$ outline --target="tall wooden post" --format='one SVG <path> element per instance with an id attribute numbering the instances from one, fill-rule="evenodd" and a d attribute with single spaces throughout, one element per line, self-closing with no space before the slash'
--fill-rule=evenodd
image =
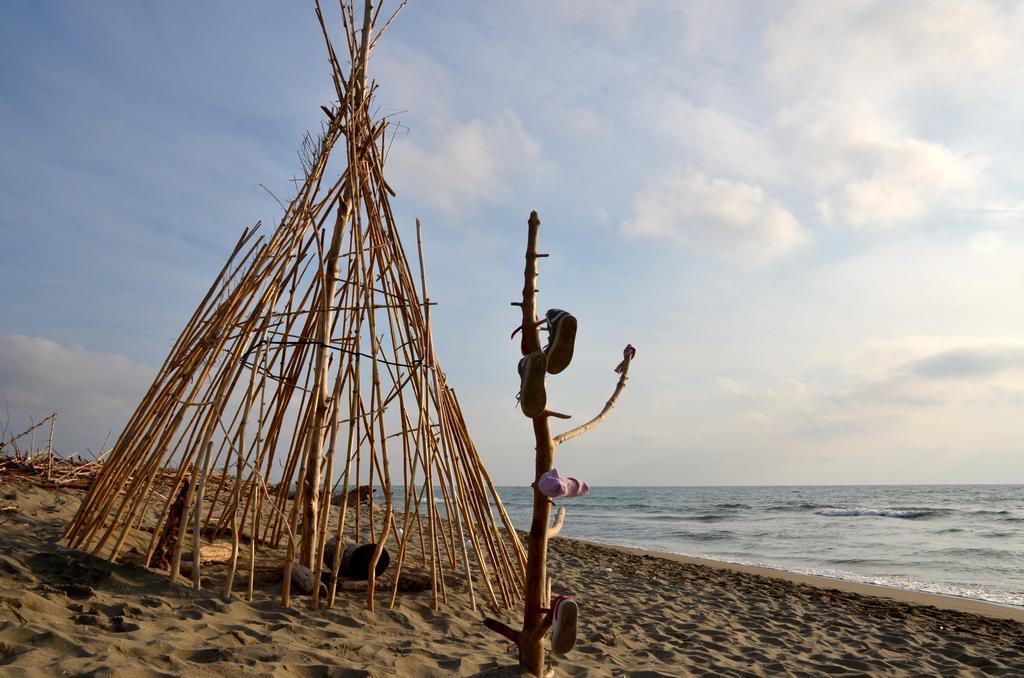
<path id="1" fill-rule="evenodd" d="M 533 511 L 528 543 L 526 570 L 526 584 L 522 628 L 517 631 L 494 619 L 485 619 L 484 625 L 517 644 L 519 651 L 519 662 L 535 676 L 543 676 L 545 668 L 544 638 L 552 623 L 552 612 L 550 608 L 550 582 L 546 570 L 548 540 L 559 533 L 565 519 L 564 506 L 560 511 L 555 525 L 549 527 L 551 501 L 539 491 L 539 478 L 553 468 L 555 450 L 558 445 L 591 430 L 607 417 L 625 386 L 630 362 L 635 351 L 627 345 L 623 361 L 616 370 L 621 375 L 612 395 L 599 414 L 585 424 L 552 438 L 549 418 L 569 418 L 546 409 L 532 420 L 535 439 L 535 468 L 533 488 Z M 523 352 L 528 355 L 541 349 L 540 325 L 537 321 L 537 260 L 549 256 L 538 252 L 538 244 L 540 221 L 537 212 L 533 210 L 529 218 L 522 301 L 512 303 L 520 306 L 522 311 Z"/>
<path id="2" fill-rule="evenodd" d="M 542 623 L 542 609 L 548 606 L 544 599 L 548 537 L 547 530 L 550 517 L 550 502 L 539 490 L 536 484 L 542 475 L 551 470 L 553 463 L 553 447 L 548 411 L 532 419 L 536 445 L 533 509 L 531 528 L 529 532 L 523 631 L 524 635 L 529 635 L 520 647 L 520 662 L 537 676 L 543 675 L 544 665 L 543 633 L 533 633 Z M 523 347 L 528 354 L 541 349 L 540 330 L 535 323 L 536 313 L 538 241 L 540 222 L 537 212 L 532 211 L 529 219 L 522 299 L 523 331 L 525 338 Z"/>

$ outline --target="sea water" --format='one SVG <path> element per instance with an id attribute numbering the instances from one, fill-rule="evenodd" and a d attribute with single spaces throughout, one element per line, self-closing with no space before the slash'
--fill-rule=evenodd
<path id="1" fill-rule="evenodd" d="M 602 543 L 628 546 L 926 592 L 944 594 L 1024 607 L 1024 486 L 980 486 L 645 487 L 593 487 L 589 496 L 555 503 L 568 509 L 562 535 Z M 515 527 L 529 530 L 533 490 L 522 487 L 498 488 Z"/>

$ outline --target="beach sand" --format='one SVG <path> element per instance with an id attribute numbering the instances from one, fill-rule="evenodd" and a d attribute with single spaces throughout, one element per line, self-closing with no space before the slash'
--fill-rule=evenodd
<path id="1" fill-rule="evenodd" d="M 335 610 L 310 610 L 307 597 L 297 597 L 291 610 L 277 603 L 278 585 L 267 584 L 253 603 L 173 584 L 165 576 L 136 567 L 117 565 L 62 547 L 58 539 L 82 495 L 0 481 L 0 505 L 17 505 L 18 510 L 0 512 L 0 675 L 164 675 L 379 676 L 520 675 L 511 645 L 479 624 L 483 612 L 431 610 L 431 593 L 401 594 L 394 610 L 365 611 L 365 593 L 343 593 Z M 582 610 L 577 650 L 550 660 L 556 675 L 582 676 L 791 675 L 1024 675 L 1024 610 L 680 557 L 661 557 L 631 549 L 610 548 L 567 539 L 553 540 L 549 565 L 555 591 L 575 594 Z M 514 614 L 500 616 L 512 625 Z"/>

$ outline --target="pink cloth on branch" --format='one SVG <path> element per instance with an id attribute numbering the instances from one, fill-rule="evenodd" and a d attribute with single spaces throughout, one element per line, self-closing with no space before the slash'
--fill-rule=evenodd
<path id="1" fill-rule="evenodd" d="M 584 481 L 569 477 L 561 476 L 555 468 L 541 476 L 538 482 L 538 487 L 542 494 L 551 498 L 571 498 L 583 496 L 589 493 L 589 485 Z"/>
<path id="2" fill-rule="evenodd" d="M 625 369 L 629 363 L 636 355 L 636 349 L 631 344 L 627 344 L 623 352 L 624 360 L 614 369 L 615 373 L 621 374 Z"/>

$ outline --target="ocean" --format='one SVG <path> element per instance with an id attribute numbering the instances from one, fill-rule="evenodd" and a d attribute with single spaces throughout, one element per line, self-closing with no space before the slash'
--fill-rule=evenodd
<path id="1" fill-rule="evenodd" d="M 589 496 L 555 503 L 568 509 L 561 536 L 796 572 L 1024 607 L 1024 485 L 976 486 L 638 487 L 593 487 Z M 515 527 L 528 531 L 532 507 L 532 489 L 525 487 L 498 488 Z"/>

